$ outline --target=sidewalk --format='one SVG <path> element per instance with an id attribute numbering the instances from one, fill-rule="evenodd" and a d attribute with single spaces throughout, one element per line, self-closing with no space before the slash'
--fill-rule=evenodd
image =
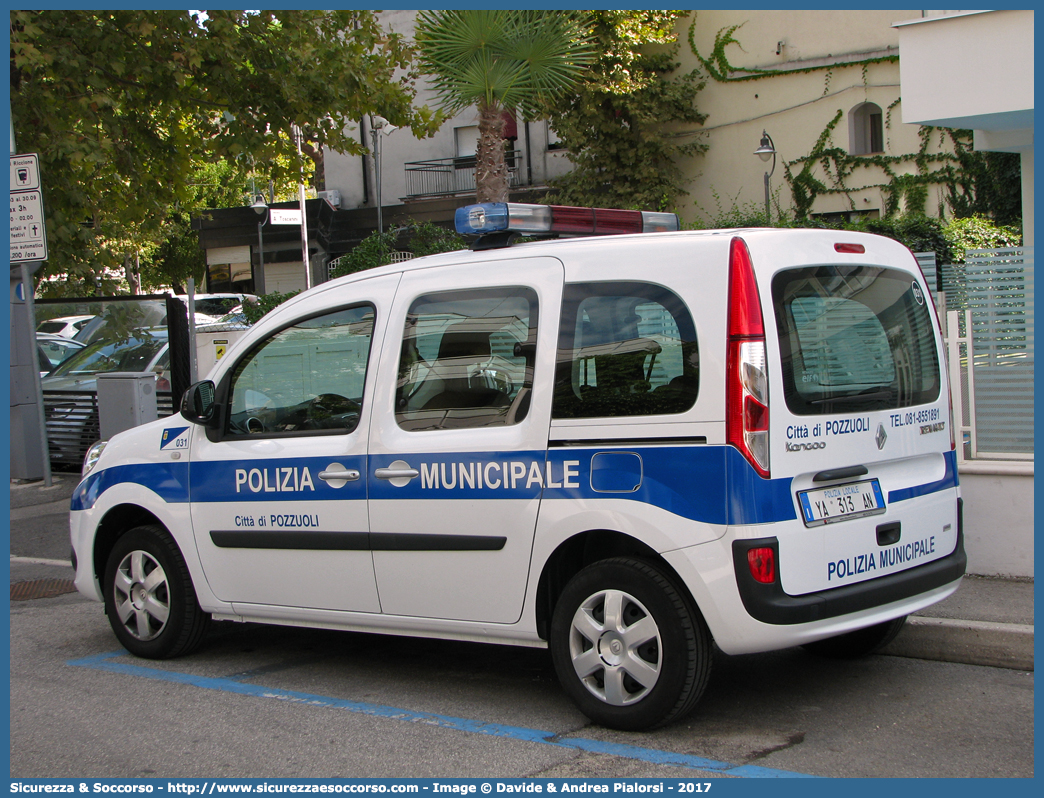
<path id="1" fill-rule="evenodd" d="M 911 617 L 898 637 L 882 653 L 891 655 L 1033 671 L 1034 665 L 1034 580 L 976 576 L 968 575 L 951 597 Z M 48 488 L 41 482 L 18 484 L 12 482 L 10 490 L 12 534 L 16 524 L 38 518 L 42 526 L 46 519 L 52 519 L 47 535 L 51 537 L 62 535 L 63 516 L 68 513 L 69 500 L 78 480 L 76 474 L 55 474 L 52 487 Z M 55 577 L 58 573 L 71 579 L 72 572 L 56 569 L 62 562 L 68 568 L 68 533 L 65 525 L 64 537 L 45 548 L 35 543 L 34 551 L 52 552 L 41 556 L 24 556 L 27 552 L 18 552 L 12 535 L 12 555 L 23 554 L 11 562 L 11 583 Z"/>
<path id="2" fill-rule="evenodd" d="M 965 575 L 955 595 L 910 617 L 897 639 L 881 652 L 893 655 L 1033 671 L 1034 665 L 1034 584 L 1032 580 Z"/>

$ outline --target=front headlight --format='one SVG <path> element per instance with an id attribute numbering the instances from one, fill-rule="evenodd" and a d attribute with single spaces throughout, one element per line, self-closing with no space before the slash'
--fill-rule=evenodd
<path id="1" fill-rule="evenodd" d="M 106 446 L 107 441 L 99 441 L 92 445 L 88 450 L 85 456 L 82 470 L 81 477 L 86 477 L 95 466 Z"/>

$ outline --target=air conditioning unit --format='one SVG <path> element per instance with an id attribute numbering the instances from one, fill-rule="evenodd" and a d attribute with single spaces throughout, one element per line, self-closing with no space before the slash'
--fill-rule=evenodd
<path id="1" fill-rule="evenodd" d="M 317 192 L 317 197 L 321 199 L 325 199 L 333 206 L 339 208 L 341 204 L 341 194 L 339 190 L 327 190 L 323 191 Z"/>

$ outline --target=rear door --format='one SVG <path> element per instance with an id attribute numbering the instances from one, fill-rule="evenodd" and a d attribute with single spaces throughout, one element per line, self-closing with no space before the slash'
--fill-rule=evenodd
<path id="1" fill-rule="evenodd" d="M 553 258 L 520 258 L 511 261 L 451 265 L 406 272 L 396 297 L 381 358 L 380 390 L 375 398 L 369 454 L 370 536 L 382 612 L 394 615 L 505 623 L 515 622 L 520 617 L 528 576 L 537 513 L 544 485 L 562 481 L 562 475 L 549 473 L 546 461 L 556 334 L 563 279 L 562 263 Z"/>
<path id="2" fill-rule="evenodd" d="M 949 427 L 948 397 L 940 338 L 931 300 L 914 260 L 904 248 L 877 237 L 860 238 L 855 252 L 838 251 L 831 240 L 816 239 L 821 249 L 803 248 L 802 255 L 819 254 L 810 264 L 778 269 L 768 281 L 759 271 L 762 295 L 771 294 L 766 322 L 770 353 L 776 350 L 771 395 L 771 473 L 773 480 L 789 479 L 797 520 L 780 525 L 780 578 L 785 592 L 796 595 L 844 586 L 913 567 L 950 554 L 957 541 L 956 468 Z M 755 266 L 760 253 L 752 246 Z"/>

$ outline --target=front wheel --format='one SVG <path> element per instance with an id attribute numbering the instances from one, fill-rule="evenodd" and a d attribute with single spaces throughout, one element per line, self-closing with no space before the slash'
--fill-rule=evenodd
<path id="1" fill-rule="evenodd" d="M 119 539 L 109 556 L 105 573 L 104 596 L 106 613 L 115 634 L 123 646 L 135 656 L 153 659 L 171 658 L 188 653 L 199 645 L 208 627 L 210 616 L 200 609 L 187 567 L 176 544 L 162 527 L 150 525 L 132 529 Z"/>
<path id="2" fill-rule="evenodd" d="M 618 558 L 595 563 L 580 571 L 566 586 L 555 607 L 551 624 L 550 645 L 555 668 L 563 688 L 585 714 L 600 725 L 623 730 L 639 730 L 664 725 L 691 711 L 705 689 L 711 669 L 711 641 L 709 631 L 698 611 L 676 585 L 651 563 L 628 558 Z"/>

